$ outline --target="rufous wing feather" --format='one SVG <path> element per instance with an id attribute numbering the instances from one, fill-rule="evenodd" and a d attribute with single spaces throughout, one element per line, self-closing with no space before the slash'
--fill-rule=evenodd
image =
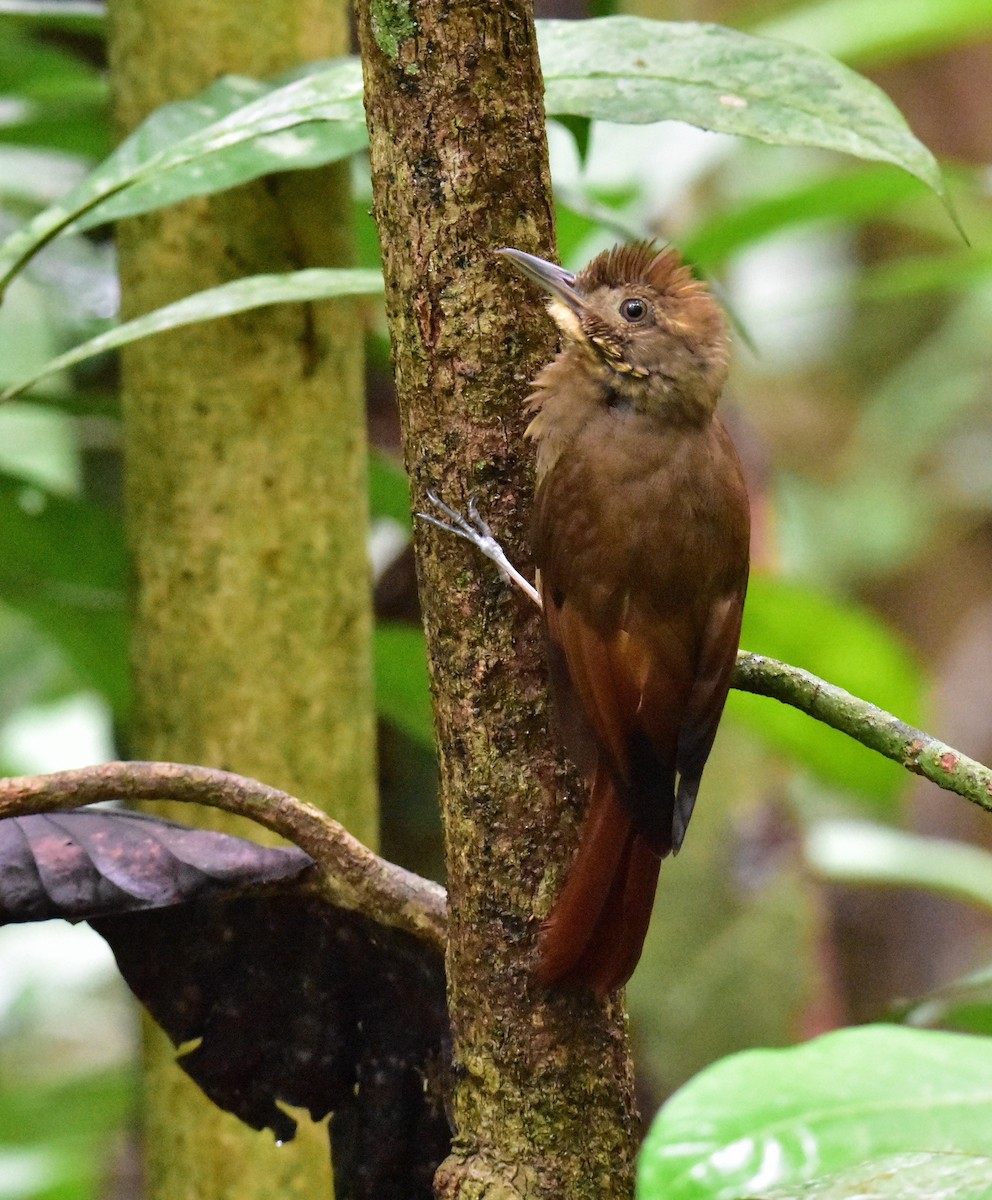
<path id="1" fill-rule="evenodd" d="M 578 848 L 566 882 L 541 933 L 538 978 L 545 983 L 570 982 L 603 994 L 625 983 L 637 963 L 650 918 L 661 858 L 672 849 L 678 733 L 694 679 L 685 629 L 640 615 L 635 606 L 628 606 L 623 623 L 607 636 L 595 629 L 570 602 L 545 594 L 545 613 L 552 663 L 559 663 L 553 690 L 568 709 L 582 713 L 589 727 L 577 733 L 593 740 L 600 750 L 591 781 L 590 801 Z"/>
<path id="2" fill-rule="evenodd" d="M 564 886 L 550 916 L 541 929 L 537 978 L 542 984 L 565 983 L 587 987 L 602 997 L 626 982 L 639 959 L 651 914 L 661 859 L 637 833 L 608 773 L 600 768 L 594 778 L 580 843 Z"/>
<path id="3" fill-rule="evenodd" d="M 723 598 L 712 606 L 704 633 L 697 671 L 680 730 L 677 751 L 679 779 L 673 824 L 673 853 L 680 849 L 691 817 L 703 769 L 712 747 L 731 683 L 740 637 L 744 599 L 743 586 L 741 591 Z"/>

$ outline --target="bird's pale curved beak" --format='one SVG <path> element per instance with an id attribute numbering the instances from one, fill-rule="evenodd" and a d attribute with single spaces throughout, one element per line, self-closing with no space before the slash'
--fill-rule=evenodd
<path id="1" fill-rule="evenodd" d="M 575 275 L 559 266 L 536 256 L 511 248 L 502 248 L 496 252 L 510 261 L 519 271 L 563 303 L 576 313 L 581 313 L 583 306 L 582 298 L 575 289 Z"/>

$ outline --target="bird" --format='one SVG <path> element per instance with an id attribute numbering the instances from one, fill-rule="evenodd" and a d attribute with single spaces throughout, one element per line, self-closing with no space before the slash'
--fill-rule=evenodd
<path id="1" fill-rule="evenodd" d="M 589 799 L 572 864 L 539 934 L 535 975 L 542 985 L 587 989 L 604 998 L 627 982 L 639 960 L 651 915 L 661 861 L 681 848 L 735 668 L 748 575 L 750 511 L 744 476 L 734 445 L 715 411 L 728 373 L 729 341 L 724 315 L 709 289 L 672 248 L 634 242 L 601 253 L 577 274 L 515 248 L 498 252 L 547 294 L 547 307 L 561 334 L 560 352 L 535 377 L 527 404 L 527 436 L 536 448 L 536 480 L 531 543 L 543 613 L 552 701 L 566 747 L 588 781 Z"/>

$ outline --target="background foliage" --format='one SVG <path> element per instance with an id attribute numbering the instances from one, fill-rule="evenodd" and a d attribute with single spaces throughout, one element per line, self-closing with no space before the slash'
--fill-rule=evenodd
<path id="1" fill-rule="evenodd" d="M 660 5 L 629 2 L 627 15 L 707 20 L 829 51 L 878 80 L 943 162 L 948 191 L 969 246 L 927 185 L 944 188 L 931 159 L 895 127 L 860 149 L 834 102 L 835 68 L 824 59 L 823 112 L 797 114 L 773 147 L 730 135 L 768 127 L 760 102 L 771 68 L 736 42 L 718 48 L 753 70 L 729 93 L 686 26 L 679 71 L 700 81 L 675 98 L 649 68 L 664 53 L 641 24 L 612 25 L 591 60 L 574 25 L 542 28 L 561 260 L 574 267 L 619 238 L 651 236 L 674 240 L 719 289 L 739 325 L 727 414 L 748 467 L 756 517 L 755 565 L 743 644 L 810 669 L 987 761 L 990 757 L 992 408 L 989 402 L 992 235 L 987 209 L 992 5 L 981 0 L 784 5 L 735 0 Z M 272 81 L 221 80 L 199 99 L 162 110 L 112 157 L 100 19 L 0 1 L 0 266 L 13 274 L 0 315 L 0 387 L 30 384 L 0 412 L 0 767 L 13 774 L 127 753 L 126 568 L 121 535 L 113 352 L 116 286 L 108 220 L 281 169 L 351 157 L 362 270 L 352 279 L 254 279 L 185 309 L 186 318 L 345 287 L 375 293 L 376 241 L 369 217 L 359 71 L 348 61 Z M 987 967 L 992 879 L 985 825 L 961 803 L 770 700 L 733 696 L 685 853 L 665 869 L 648 951 L 629 992 L 647 1113 L 704 1066 L 741 1048 L 785 1046 L 843 1024 L 872 1020 L 992 1033 Z M 968 1158 L 957 1195 L 976 1195 L 978 1133 L 990 1116 L 980 1079 L 966 1106 L 983 1125 L 912 1122 L 899 1107 L 908 1069 L 927 1079 L 928 1114 L 975 1075 L 988 1045 L 881 1029 L 840 1035 L 795 1051 L 730 1059 L 694 1080 L 663 1113 L 644 1154 L 645 1195 L 744 1196 L 809 1174 L 809 1155 L 792 1153 L 780 1112 L 773 1141 L 788 1168 L 772 1175 L 728 1149 L 759 1133 L 768 1094 L 782 1094 L 796 1129 L 816 1141 L 825 1197 L 861 1187 L 849 1156 L 801 1118 L 831 1077 L 846 1081 L 839 1105 L 857 1104 L 865 1062 L 895 1114 L 857 1152 L 931 1186 L 950 1154 Z M 425 874 L 438 871 L 430 718 L 408 540 L 409 526 L 381 314 L 369 298 L 369 427 L 374 446 L 371 553 L 378 580 L 377 685 L 380 696 L 385 853 Z M 91 1197 L 106 1185 L 107 1141 L 126 1119 L 129 1068 L 92 1057 L 93 1045 L 121 1046 L 105 1024 L 71 1060 L 77 1090 L 66 1104 L 39 988 L 27 982 L 0 995 L 0 1197 Z M 710 1109 L 714 1089 L 731 1112 L 688 1166 L 673 1150 Z M 723 134 L 653 122 L 663 113 L 701 121 Z M 841 76 L 844 105 L 880 103 Z M 966 866 L 948 841 L 974 841 Z M 0 953 L 13 964 L 19 947 L 5 936 Z M 118 999 L 98 1008 L 119 1025 Z"/>

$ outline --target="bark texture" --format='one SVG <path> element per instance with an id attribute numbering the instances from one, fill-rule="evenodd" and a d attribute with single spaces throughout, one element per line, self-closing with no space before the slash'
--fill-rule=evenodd
<path id="1" fill-rule="evenodd" d="M 374 721 L 371 675 L 361 325 L 352 303 L 274 307 L 166 334 L 127 348 L 123 366 L 128 522 L 134 572 L 133 658 L 137 708 L 132 749 L 141 756 L 234 769 L 324 807 L 367 844 L 376 843 Z M 347 263 L 351 221 L 346 168 L 275 177 L 124 223 L 119 235 L 124 312 L 129 317 L 241 275 Z M 127 133 L 158 105 L 195 94 L 225 72 L 262 77 L 347 50 L 347 8 L 342 0 L 264 0 L 247 7 L 228 0 L 111 0 L 110 46 L 117 124 Z M 177 1069 L 164 1038 L 154 1033 L 149 1040 L 147 1138 L 150 1196 L 167 1198 L 327 1196 L 331 1188 L 325 1130 L 311 1130 L 283 1149 L 212 1107 Z M 210 810 L 203 823 L 252 837 L 259 829 Z M 192 811 L 170 812 L 188 822 Z"/>
<path id="2" fill-rule="evenodd" d="M 418 531 L 418 570 L 430 651 L 438 730 L 450 909 L 448 976 L 454 1043 L 456 1142 L 435 1183 L 444 1198 L 625 1197 L 632 1191 L 634 1115 L 622 1006 L 542 991 L 531 980 L 538 917 L 547 913 L 573 847 L 580 796 L 549 739 L 543 655 L 536 612 L 461 542 L 421 525 Z M 518 566 L 528 564 L 523 528 L 532 488 L 532 464 L 522 439 L 527 382 L 555 351 L 554 331 L 540 304 L 492 251 L 506 245 L 545 255 L 554 247 L 541 83 L 531 5 L 520 0 L 480 5 L 476 0 L 423 0 L 418 4 L 364 0 L 359 6 L 376 214 L 383 251 L 387 301 L 407 461 L 418 506 L 429 487 L 463 510 L 471 492 Z"/>

